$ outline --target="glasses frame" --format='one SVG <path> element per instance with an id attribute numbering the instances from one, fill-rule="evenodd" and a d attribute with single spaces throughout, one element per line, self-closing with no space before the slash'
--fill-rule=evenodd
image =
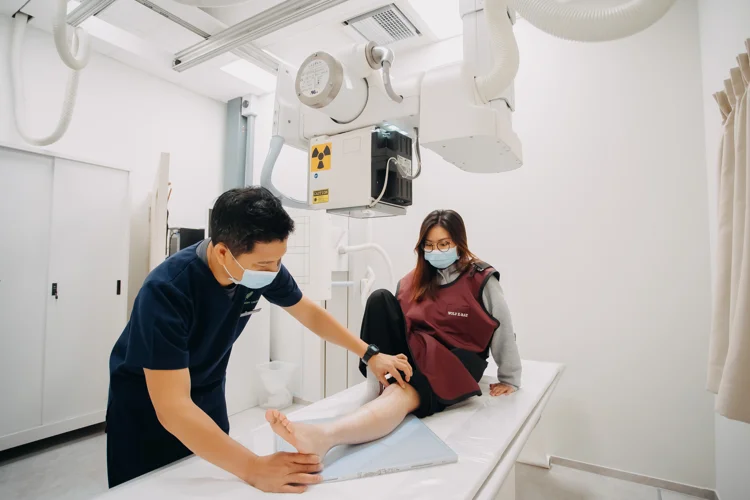
<path id="1" fill-rule="evenodd" d="M 455 246 L 454 242 L 450 239 L 445 239 L 447 240 L 442 240 L 436 245 L 433 246 L 436 248 L 430 249 L 427 248 L 428 244 L 424 243 L 422 246 L 422 250 L 427 253 L 437 250 L 441 252 L 441 253 L 445 253 Z M 444 242 L 448 242 L 448 247 L 444 250 L 440 248 L 440 244 Z"/>

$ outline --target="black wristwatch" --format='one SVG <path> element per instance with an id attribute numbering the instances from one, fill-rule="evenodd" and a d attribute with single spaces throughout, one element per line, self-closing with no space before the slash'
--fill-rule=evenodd
<path id="1" fill-rule="evenodd" d="M 369 363 L 370 359 L 374 356 L 380 353 L 380 350 L 376 345 L 372 344 L 368 346 L 367 350 L 362 359 L 365 364 Z"/>

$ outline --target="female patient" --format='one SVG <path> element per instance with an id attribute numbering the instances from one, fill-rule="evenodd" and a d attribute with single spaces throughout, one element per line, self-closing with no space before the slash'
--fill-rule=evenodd
<path id="1" fill-rule="evenodd" d="M 302 453 L 314 454 L 322 458 L 335 445 L 365 443 L 382 437 L 393 431 L 410 412 L 422 419 L 473 396 L 482 394 L 478 383 L 486 368 L 490 350 L 498 366 L 498 383 L 490 385 L 490 395 L 495 396 L 513 393 L 520 385 L 521 365 L 509 311 L 495 270 L 475 257 L 469 250 L 464 222 L 455 211 L 433 211 L 423 222 L 415 251 L 418 255 L 416 268 L 400 281 L 395 297 L 384 289 L 371 294 L 365 311 L 361 334 L 365 342 L 378 346 L 381 352 L 391 354 L 406 353 L 413 372 L 404 374 L 405 385 L 388 384 L 384 390 L 372 373 L 366 374 L 366 364 L 360 363 L 360 370 L 368 377 L 368 387 L 380 395 L 353 413 L 327 424 L 313 425 L 290 422 L 282 413 L 270 409 L 266 416 L 274 431 Z"/>

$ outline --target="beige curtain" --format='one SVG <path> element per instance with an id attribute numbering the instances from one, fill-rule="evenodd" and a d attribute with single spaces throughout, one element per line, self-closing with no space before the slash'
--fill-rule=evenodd
<path id="1" fill-rule="evenodd" d="M 730 70 L 731 78 L 725 81 L 725 90 L 715 95 L 724 119 L 718 171 L 718 231 L 712 326 L 709 355 L 708 389 L 718 394 L 715 409 L 721 414 L 732 419 L 750 422 L 750 157 L 747 152 L 750 141 L 750 94 L 747 89 L 750 78 L 750 56 L 743 54 L 738 57 L 739 67 Z M 750 55 L 750 39 L 746 44 Z"/>
<path id="2" fill-rule="evenodd" d="M 727 92 L 723 91 L 714 95 L 724 116 L 723 131 L 719 151 L 718 174 L 718 207 L 717 212 L 718 224 L 713 297 L 712 326 L 709 350 L 708 390 L 718 394 L 724 369 L 729 340 L 732 247 L 734 180 L 734 129 L 735 113 Z"/>

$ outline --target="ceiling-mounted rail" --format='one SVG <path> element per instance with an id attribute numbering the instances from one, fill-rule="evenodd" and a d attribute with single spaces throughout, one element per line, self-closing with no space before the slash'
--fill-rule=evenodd
<path id="1" fill-rule="evenodd" d="M 334 7 L 345 2 L 347 0 L 287 0 L 204 40 L 176 54 L 173 64 L 173 69 L 180 72 L 209 60 L 219 55 L 233 50 L 252 41 L 309 17 Z"/>

